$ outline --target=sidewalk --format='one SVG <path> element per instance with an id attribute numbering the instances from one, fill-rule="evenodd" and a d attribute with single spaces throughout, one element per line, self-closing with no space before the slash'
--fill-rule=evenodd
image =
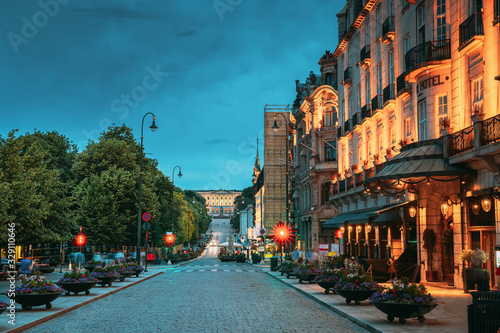
<path id="1" fill-rule="evenodd" d="M 126 279 L 124 282 L 117 281 L 113 282 L 111 287 L 102 287 L 98 285 L 91 289 L 89 295 L 80 292 L 77 297 L 72 293 L 70 297 L 64 294 L 52 302 L 52 309 L 46 309 L 45 306 L 36 306 L 30 311 L 26 311 L 22 309 L 20 304 L 16 304 L 15 321 L 15 327 L 7 322 L 12 319 L 8 317 L 8 308 L 4 313 L 0 315 L 0 332 L 20 332 L 61 315 L 95 301 L 115 293 L 160 274 L 166 269 L 174 266 L 158 265 L 148 266 L 148 272 L 141 273 L 138 278 L 134 276 Z M 9 288 L 9 284 L 6 280 L 0 283 L 1 301 L 10 302 L 10 300 L 2 293 Z M 57 272 L 46 274 L 47 279 L 51 280 L 55 283 L 63 274 Z M 63 268 L 63 272 L 68 270 Z"/>
<path id="2" fill-rule="evenodd" d="M 430 286 L 426 286 L 429 292 L 441 302 L 434 310 L 425 315 L 426 321 L 420 324 L 416 318 L 407 319 L 406 324 L 400 324 L 396 318 L 392 323 L 388 321 L 385 314 L 377 309 L 367 301 L 357 305 L 353 303 L 347 304 L 344 298 L 336 294 L 325 294 L 324 289 L 314 283 L 311 284 L 307 283 L 300 284 L 298 279 L 292 277 L 288 279 L 279 272 L 274 272 L 270 271 L 269 266 L 259 265 L 254 266 L 260 267 L 269 275 L 277 279 L 342 316 L 354 322 L 360 326 L 372 332 L 444 332 L 455 333 L 468 331 L 467 318 L 467 305 L 472 303 L 472 298 L 470 294 L 465 294 L 462 290 L 438 288 Z"/>

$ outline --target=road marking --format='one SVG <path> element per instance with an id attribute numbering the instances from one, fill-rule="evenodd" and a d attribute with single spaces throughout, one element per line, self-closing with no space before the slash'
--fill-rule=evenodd
<path id="1" fill-rule="evenodd" d="M 237 268 L 236 272 L 242 272 L 242 270 L 238 270 Z"/>
<path id="2" fill-rule="evenodd" d="M 217 269 L 213 269 L 210 271 L 217 271 Z"/>

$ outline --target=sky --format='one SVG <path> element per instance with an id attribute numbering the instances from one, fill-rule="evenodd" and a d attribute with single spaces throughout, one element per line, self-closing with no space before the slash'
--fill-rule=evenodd
<path id="1" fill-rule="evenodd" d="M 293 104 L 296 95 L 295 80 L 304 82 L 310 71 L 320 74 L 318 62 L 326 50 L 334 51 L 338 41 L 336 15 L 346 3 L 341 0 L 150 0 L 145 1 L 103 0 L 0 0 L 0 135 L 4 137 L 15 128 L 22 134 L 35 130 L 57 131 L 70 139 L 82 152 L 89 140 L 95 140 L 108 126 L 125 124 L 132 129 L 136 138 L 140 140 L 141 124 L 144 116 L 144 148 L 149 157 L 158 160 L 160 170 L 171 179 L 174 166 L 182 167 L 183 178 L 175 177 L 175 185 L 183 189 L 201 190 L 224 189 L 242 189 L 251 185 L 258 136 L 261 159 L 263 155 L 263 117 L 265 104 Z M 148 112 L 155 113 L 158 130 L 154 133 L 149 130 L 152 120 Z"/>

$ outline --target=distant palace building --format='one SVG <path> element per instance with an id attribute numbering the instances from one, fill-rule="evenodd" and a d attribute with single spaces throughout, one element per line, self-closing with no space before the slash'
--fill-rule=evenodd
<path id="1" fill-rule="evenodd" d="M 218 190 L 197 191 L 195 192 L 199 194 L 206 200 L 207 214 L 212 217 L 215 216 L 229 216 L 233 214 L 235 209 L 234 204 L 234 199 L 242 193 L 241 191 L 233 190 L 223 190 L 222 189 Z"/>

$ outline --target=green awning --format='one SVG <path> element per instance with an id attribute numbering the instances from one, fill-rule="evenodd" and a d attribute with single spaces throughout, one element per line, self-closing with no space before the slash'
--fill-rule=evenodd
<path id="1" fill-rule="evenodd" d="M 336 228 L 344 226 L 345 221 L 349 224 L 360 224 L 367 223 L 369 217 L 376 216 L 377 212 L 380 208 L 375 208 L 373 209 L 346 213 L 342 213 L 337 215 L 331 219 L 323 223 L 322 228 Z"/>
<path id="2" fill-rule="evenodd" d="M 400 225 L 404 222 L 403 221 L 400 213 L 397 208 L 396 210 L 391 210 L 383 212 L 375 219 L 373 221 L 373 226 L 387 226 Z"/>

